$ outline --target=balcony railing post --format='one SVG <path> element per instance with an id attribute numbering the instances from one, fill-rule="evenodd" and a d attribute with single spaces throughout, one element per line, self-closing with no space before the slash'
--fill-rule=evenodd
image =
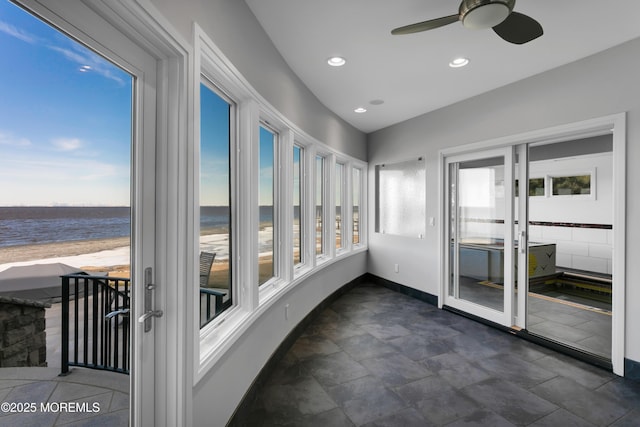
<path id="1" fill-rule="evenodd" d="M 62 337 L 61 360 L 61 376 L 67 375 L 69 372 L 69 366 L 68 362 L 69 358 L 69 277 L 62 276 L 62 316 L 61 323 L 62 329 L 61 333 Z"/>
<path id="2" fill-rule="evenodd" d="M 128 374 L 130 364 L 128 358 L 131 353 L 129 348 L 131 344 L 128 318 L 130 305 L 130 294 L 129 279 L 118 279 L 101 276 L 91 276 L 84 274 L 62 276 L 62 328 L 61 375 L 69 374 L 69 365 L 120 372 Z M 75 294 L 73 328 L 73 361 L 69 360 L 70 353 L 69 349 L 71 329 L 70 306 L 70 285 L 73 279 Z M 121 316 L 125 316 L 122 322 L 123 328 L 122 332 L 118 331 Z M 79 309 L 81 303 L 84 312 L 81 321 Z M 79 345 L 80 329 L 82 329 L 82 346 Z M 78 358 L 80 346 L 83 351 L 82 358 Z M 120 283 L 124 283 L 124 291 L 120 290 Z M 79 284 L 81 280 L 82 296 L 79 291 Z M 79 297 L 85 298 L 80 303 Z"/>

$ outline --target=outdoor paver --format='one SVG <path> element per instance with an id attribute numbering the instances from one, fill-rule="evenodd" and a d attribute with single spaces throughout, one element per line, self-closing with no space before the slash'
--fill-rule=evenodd
<path id="1" fill-rule="evenodd" d="M 13 383 L 15 387 L 0 389 L 0 396 L 4 395 L 2 401 L 9 402 L 27 402 L 33 404 L 36 410 L 32 413 L 0 413 L 0 426 L 40 427 L 55 426 L 107 426 L 112 427 L 129 426 L 129 375 L 79 368 L 75 368 L 65 377 L 58 376 L 59 368 L 33 368 L 0 368 L 0 381 L 6 385 Z M 73 409 L 65 410 L 64 404 L 74 404 Z M 18 380 L 19 376 L 27 379 Z"/>

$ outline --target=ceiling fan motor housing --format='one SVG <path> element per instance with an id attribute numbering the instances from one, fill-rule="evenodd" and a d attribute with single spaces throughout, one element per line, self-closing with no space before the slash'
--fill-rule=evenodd
<path id="1" fill-rule="evenodd" d="M 507 18 L 513 9 L 516 0 L 463 0 L 459 9 L 459 13 L 460 19 L 466 28 L 475 29 L 484 29 L 496 26 Z"/>

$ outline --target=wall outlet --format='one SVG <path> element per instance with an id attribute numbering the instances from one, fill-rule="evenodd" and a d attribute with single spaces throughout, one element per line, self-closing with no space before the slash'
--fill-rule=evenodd
<path id="1" fill-rule="evenodd" d="M 399 264 L 395 263 L 397 264 L 394 264 L 394 269 L 395 273 L 399 273 Z"/>
<path id="2" fill-rule="evenodd" d="M 289 315 L 289 311 L 290 305 L 287 303 L 285 306 L 284 314 L 285 316 L 285 320 L 288 320 Z"/>

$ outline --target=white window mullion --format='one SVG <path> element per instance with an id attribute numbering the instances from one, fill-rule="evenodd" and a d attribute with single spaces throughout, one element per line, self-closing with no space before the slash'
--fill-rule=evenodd
<path id="1" fill-rule="evenodd" d="M 236 171 L 236 177 L 238 184 L 237 202 L 238 206 L 237 242 L 239 247 L 237 261 L 237 265 L 243 268 L 236 268 L 240 290 L 240 302 L 247 310 L 252 311 L 259 305 L 258 278 L 258 236 L 256 232 L 259 226 L 259 209 L 256 202 L 258 198 L 259 174 L 259 110 L 257 103 L 250 100 L 240 105 L 239 146 L 238 167 Z"/>
<path id="2" fill-rule="evenodd" d="M 352 244 L 353 240 L 353 215 L 352 217 L 353 209 L 353 166 L 351 162 L 344 162 L 344 169 L 343 188 L 342 229 L 343 251 L 348 252 L 352 250 L 353 246 Z"/>
<path id="3" fill-rule="evenodd" d="M 335 209 L 336 211 L 335 195 L 336 177 L 335 179 L 336 167 L 336 156 L 332 154 L 325 157 L 325 174 L 324 178 L 325 186 L 325 197 L 324 204 L 325 206 L 323 231 L 324 235 L 325 249 L 325 253 L 327 257 L 332 258 L 336 256 L 336 228 L 335 224 L 336 218 Z"/>
<path id="4" fill-rule="evenodd" d="M 305 177 L 304 189 L 306 190 L 304 196 L 306 208 L 304 214 L 305 221 L 304 234 L 305 232 L 304 247 L 307 261 L 307 265 L 311 268 L 315 267 L 317 263 L 316 248 L 316 175 L 316 160 L 317 152 L 314 146 L 307 146 L 304 151 L 305 155 L 305 167 L 304 171 Z"/>
<path id="5" fill-rule="evenodd" d="M 277 186 L 279 195 L 277 202 L 277 209 L 280 213 L 278 222 L 279 236 L 279 263 L 280 279 L 287 283 L 292 280 L 293 276 L 293 159 L 294 133 L 289 129 L 280 133 L 280 142 L 276 164 L 279 165 L 279 177 L 280 185 Z"/>

